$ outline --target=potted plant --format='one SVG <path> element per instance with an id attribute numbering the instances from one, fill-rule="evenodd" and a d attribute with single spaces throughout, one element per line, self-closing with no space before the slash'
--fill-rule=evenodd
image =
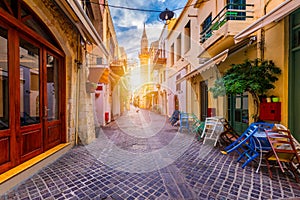
<path id="1" fill-rule="evenodd" d="M 273 61 L 269 60 L 253 59 L 255 60 L 246 60 L 245 62 L 238 64 L 232 64 L 232 68 L 226 71 L 223 77 L 216 80 L 214 86 L 209 89 L 213 94 L 214 97 L 222 96 L 226 94 L 234 94 L 232 95 L 240 94 L 245 92 L 249 92 L 253 98 L 255 108 L 253 117 L 256 122 L 258 119 L 259 110 L 258 110 L 260 102 L 259 96 L 266 94 L 267 91 L 275 88 L 273 83 L 278 80 L 278 75 L 281 74 L 281 69 L 276 66 Z"/>

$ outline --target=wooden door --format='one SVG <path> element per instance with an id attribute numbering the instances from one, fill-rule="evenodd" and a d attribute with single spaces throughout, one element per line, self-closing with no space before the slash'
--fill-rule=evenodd
<path id="1" fill-rule="evenodd" d="M 8 56 L 8 49 L 13 48 L 14 44 L 8 41 L 8 35 L 13 33 L 5 25 L 0 22 L 0 52 L 1 56 L 0 69 L 0 153 L 0 173 L 10 168 L 15 165 L 16 160 L 12 159 L 17 152 L 16 141 L 16 133 L 14 127 L 15 127 L 14 120 L 15 122 L 15 117 L 13 113 L 15 112 L 15 107 L 13 102 L 15 90 L 10 86 L 14 84 L 13 77 L 15 73 L 13 68 L 9 64 L 13 63 L 13 59 Z"/>
<path id="2" fill-rule="evenodd" d="M 201 120 L 201 121 L 205 121 L 206 117 L 207 117 L 208 105 L 208 92 L 207 81 L 201 81 L 200 84 L 200 110 L 201 116 L 200 114 Z"/>
<path id="3" fill-rule="evenodd" d="M 43 84 L 42 53 L 42 49 L 40 46 L 24 36 L 14 38 L 19 41 L 19 51 L 17 53 L 19 59 L 16 60 L 16 66 L 14 66 L 18 72 L 15 74 L 16 80 L 16 91 L 20 91 L 15 95 L 16 112 L 15 113 L 16 119 L 15 123 L 16 127 L 17 141 L 19 145 L 19 153 L 21 162 L 25 161 L 43 152 L 43 129 L 42 131 L 43 124 L 42 119 L 43 93 L 42 82 Z"/>
<path id="4" fill-rule="evenodd" d="M 45 57 L 46 67 L 44 71 L 44 106 L 44 116 L 43 120 L 44 124 L 44 134 L 45 138 L 44 140 L 45 150 L 49 149 L 61 143 L 63 138 L 62 139 L 61 128 L 62 128 L 61 123 L 61 113 L 62 109 L 61 98 L 62 93 L 58 92 L 62 90 L 62 84 L 61 76 L 59 76 L 59 72 L 63 72 L 62 61 L 59 57 L 54 54 L 47 51 Z"/>

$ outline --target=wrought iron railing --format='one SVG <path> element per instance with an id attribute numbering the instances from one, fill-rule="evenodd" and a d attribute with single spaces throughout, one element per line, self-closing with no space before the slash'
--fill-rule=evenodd
<path id="1" fill-rule="evenodd" d="M 253 18 L 253 14 L 254 12 L 253 10 L 254 4 L 227 4 L 218 14 L 206 27 L 200 34 L 200 43 L 203 43 L 215 33 L 213 32 L 219 29 L 228 21 L 233 20 L 244 21 L 248 19 L 249 18 Z"/>

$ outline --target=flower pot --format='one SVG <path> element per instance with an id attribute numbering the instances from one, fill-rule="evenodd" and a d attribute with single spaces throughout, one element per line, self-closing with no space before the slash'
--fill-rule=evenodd
<path id="1" fill-rule="evenodd" d="M 279 97 L 272 97 L 272 102 L 279 102 Z"/>
<path id="2" fill-rule="evenodd" d="M 271 98 L 269 97 L 267 97 L 266 100 L 268 103 L 271 102 Z"/>

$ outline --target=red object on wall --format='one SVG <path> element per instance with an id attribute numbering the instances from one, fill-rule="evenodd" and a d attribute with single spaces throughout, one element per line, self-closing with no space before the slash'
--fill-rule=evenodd
<path id="1" fill-rule="evenodd" d="M 101 91 L 103 90 L 103 86 L 102 85 L 98 85 L 96 89 L 96 90 Z"/>
<path id="2" fill-rule="evenodd" d="M 272 102 L 268 103 L 261 103 L 260 106 L 260 119 L 262 120 L 277 121 L 281 121 L 281 102 Z"/>
<path id="3" fill-rule="evenodd" d="M 105 122 L 108 122 L 109 120 L 109 112 L 105 112 Z"/>
<path id="4" fill-rule="evenodd" d="M 216 116 L 216 108 L 208 108 L 207 111 L 207 117 L 212 117 Z"/>

